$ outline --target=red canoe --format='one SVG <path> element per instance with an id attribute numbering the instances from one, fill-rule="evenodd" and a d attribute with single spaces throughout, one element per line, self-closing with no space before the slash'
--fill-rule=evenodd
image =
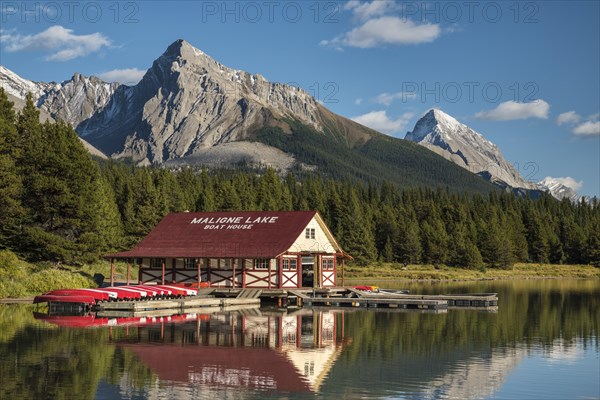
<path id="1" fill-rule="evenodd" d="M 51 295 L 74 296 L 78 296 L 80 295 L 93 297 L 96 301 L 107 301 L 111 299 L 116 299 L 117 295 L 115 292 L 103 291 L 96 289 L 62 289 L 58 290 L 54 290 L 45 294 Z"/>
<path id="2" fill-rule="evenodd" d="M 92 296 L 80 295 L 70 295 L 48 294 L 43 294 L 45 295 L 36 296 L 33 302 L 34 304 L 47 302 L 60 303 L 80 303 L 92 305 L 96 303 L 96 299 Z"/>

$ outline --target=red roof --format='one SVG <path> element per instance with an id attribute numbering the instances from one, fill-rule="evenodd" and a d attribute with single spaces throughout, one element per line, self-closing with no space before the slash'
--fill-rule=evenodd
<path id="1" fill-rule="evenodd" d="M 294 392 L 305 392 L 310 391 L 308 383 L 299 373 L 290 361 L 282 354 L 272 349 L 258 348 L 200 346 L 182 346 L 170 345 L 122 344 L 122 346 L 132 351 L 163 380 L 174 382 L 192 383 L 196 385 L 246 387 L 251 389 L 274 390 Z"/>
<path id="2" fill-rule="evenodd" d="M 285 391 L 292 392 L 306 392 L 310 391 L 308 383 L 299 373 L 292 364 L 283 354 L 272 349 L 260 348 L 197 346 L 192 346 L 129 344 L 122 344 L 122 346 L 132 351 L 164 381 L 191 383 L 198 385 L 244 387 L 252 389 Z"/>
<path id="3" fill-rule="evenodd" d="M 178 213 L 169 214 L 135 247 L 128 251 L 107 255 L 108 257 L 125 258 L 194 258 L 198 257 L 217 258 L 273 258 L 286 252 L 301 234 L 306 226 L 317 213 L 316 211 L 243 211 L 237 212 Z"/>

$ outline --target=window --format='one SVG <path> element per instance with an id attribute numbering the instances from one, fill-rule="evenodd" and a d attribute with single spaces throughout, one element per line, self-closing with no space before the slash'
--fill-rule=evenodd
<path id="1" fill-rule="evenodd" d="M 164 259 L 157 258 L 153 258 L 151 259 L 150 260 L 150 268 L 153 269 L 162 269 L 162 266 L 165 261 Z"/>
<path id="2" fill-rule="evenodd" d="M 334 262 L 333 258 L 323 258 L 322 261 L 322 270 L 326 271 L 330 271 L 334 270 Z"/>
<path id="3" fill-rule="evenodd" d="M 308 239 L 315 239 L 315 228 L 306 228 L 305 234 L 305 238 Z"/>
<path id="4" fill-rule="evenodd" d="M 266 270 L 269 268 L 270 259 L 257 259 L 255 260 L 254 261 L 254 267 L 255 269 Z"/>
<path id="5" fill-rule="evenodd" d="M 283 258 L 282 264 L 282 268 L 285 272 L 285 270 L 292 271 L 296 271 L 297 269 L 297 259 L 295 258 Z"/>
<path id="6" fill-rule="evenodd" d="M 197 269 L 198 259 L 194 258 L 185 258 L 184 261 L 184 269 L 191 269 L 195 270 Z"/>

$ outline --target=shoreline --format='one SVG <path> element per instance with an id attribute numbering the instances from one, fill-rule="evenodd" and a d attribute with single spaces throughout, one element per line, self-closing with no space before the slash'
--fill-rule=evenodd
<path id="1" fill-rule="evenodd" d="M 471 270 L 453 267 L 441 267 L 437 269 L 430 265 L 410 265 L 403 267 L 397 264 L 383 263 L 366 267 L 348 266 L 345 271 L 344 282 L 346 286 L 376 282 L 434 283 L 453 282 L 469 282 L 531 280 L 554 280 L 559 279 L 580 280 L 585 279 L 589 280 L 600 279 L 600 268 L 589 265 L 524 264 L 517 264 L 511 269 L 501 269 Z M 0 298 L 0 304 L 32 304 L 35 294 L 23 293 L 23 296 L 16 298 Z M 341 271 L 338 271 L 337 282 L 341 285 Z M 100 272 L 106 272 L 101 268 L 95 266 L 91 268 Z M 69 271 L 74 275 L 77 271 Z"/>

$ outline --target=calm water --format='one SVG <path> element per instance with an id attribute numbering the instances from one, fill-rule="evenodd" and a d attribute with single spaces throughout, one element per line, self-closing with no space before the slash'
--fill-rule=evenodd
<path id="1" fill-rule="evenodd" d="M 89 399 L 295 398 L 478 399 L 581 399 L 600 398 L 600 281 L 566 280 L 453 284 L 414 284 L 408 287 L 414 293 L 499 292 L 500 305 L 497 311 L 452 310 L 443 313 L 349 310 L 343 312 L 306 309 L 297 312 L 257 311 L 189 315 L 174 317 L 171 321 L 87 319 L 46 320 L 30 306 L 0 306 L 0 399 Z M 99 325 L 91 328 L 69 327 L 78 324 Z M 380 286 L 393 287 L 389 282 Z"/>

